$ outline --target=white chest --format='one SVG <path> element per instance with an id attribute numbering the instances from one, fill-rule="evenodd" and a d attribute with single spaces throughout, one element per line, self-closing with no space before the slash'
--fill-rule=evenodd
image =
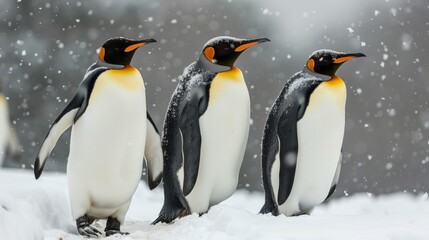
<path id="1" fill-rule="evenodd" d="M 132 146 L 139 143 L 134 143 L 130 138 L 133 136 L 145 135 L 146 127 L 146 100 L 143 80 L 140 74 L 136 69 L 129 67 L 131 69 L 115 70 L 110 70 L 101 74 L 97 80 L 92 91 L 88 106 L 83 116 L 75 124 L 74 129 L 82 128 L 88 133 L 93 131 L 93 134 L 88 134 L 87 138 L 92 138 L 97 139 L 98 145 L 110 143 L 117 147 L 108 150 L 113 151 L 116 149 L 120 149 L 122 144 L 126 144 Z"/>

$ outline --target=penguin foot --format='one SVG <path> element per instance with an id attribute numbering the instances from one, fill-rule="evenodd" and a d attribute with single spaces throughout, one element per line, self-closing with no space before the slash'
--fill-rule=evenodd
<path id="1" fill-rule="evenodd" d="M 119 220 L 115 218 L 109 217 L 106 224 L 105 233 L 106 237 L 109 236 L 116 234 L 124 235 L 128 235 L 130 233 L 126 232 L 121 232 L 120 229 L 120 224 Z"/>
<path id="2" fill-rule="evenodd" d="M 111 236 L 116 234 L 123 235 L 127 235 L 130 233 L 126 232 L 122 232 L 117 230 L 109 230 L 105 231 L 105 233 L 106 237 Z"/>
<path id="3" fill-rule="evenodd" d="M 265 214 L 270 213 L 275 216 L 279 216 L 278 209 L 273 203 L 266 202 L 262 208 L 261 209 L 259 213 L 261 214 Z"/>
<path id="4" fill-rule="evenodd" d="M 190 215 L 191 213 L 185 209 L 181 210 L 183 211 L 180 211 L 177 217 L 180 218 Z"/>
<path id="5" fill-rule="evenodd" d="M 153 225 L 154 225 L 160 222 L 166 223 L 170 223 L 176 219 L 177 218 L 186 217 L 184 216 L 190 215 L 190 212 L 185 209 L 180 209 L 180 210 L 172 212 L 167 213 L 163 211 L 160 214 L 156 220 L 151 223 Z"/>
<path id="6" fill-rule="evenodd" d="M 80 235 L 87 237 L 98 237 L 102 235 L 102 233 L 100 232 L 95 228 L 91 226 L 86 226 L 84 227 L 78 228 L 78 231 Z"/>
<path id="7" fill-rule="evenodd" d="M 99 231 L 94 227 L 90 226 L 90 225 L 94 220 L 90 218 L 85 214 L 84 216 L 80 217 L 76 220 L 77 229 L 79 234 L 86 237 L 99 237 L 102 233 Z"/>

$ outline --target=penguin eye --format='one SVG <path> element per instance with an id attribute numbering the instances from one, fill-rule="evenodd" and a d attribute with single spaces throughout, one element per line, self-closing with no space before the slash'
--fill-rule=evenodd
<path id="1" fill-rule="evenodd" d="M 322 57 L 318 59 L 320 60 L 319 61 L 321 62 L 325 59 Z"/>

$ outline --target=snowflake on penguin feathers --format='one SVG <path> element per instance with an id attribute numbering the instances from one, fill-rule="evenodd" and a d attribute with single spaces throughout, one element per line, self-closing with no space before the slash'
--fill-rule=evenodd
<path id="1" fill-rule="evenodd" d="M 234 42 L 236 42 L 240 40 L 240 39 L 234 37 L 228 36 L 219 36 L 214 38 L 213 38 L 206 43 L 203 48 L 203 49 L 207 47 L 207 46 L 211 46 L 218 45 L 220 43 L 229 41 Z M 234 46 L 230 46 L 233 48 L 234 48 Z"/>
<path id="2" fill-rule="evenodd" d="M 335 58 L 339 55 L 345 54 L 344 52 L 332 51 L 334 50 L 326 49 L 321 49 L 313 52 L 309 57 L 310 59 L 311 57 L 318 58 L 322 58 L 321 60 L 325 57 L 329 55 Z"/>
<path id="3" fill-rule="evenodd" d="M 179 83 L 177 88 L 176 89 L 176 93 L 180 95 L 185 94 L 186 94 L 186 99 L 189 101 L 192 94 L 192 88 L 199 86 L 203 86 L 209 84 L 209 82 L 205 79 L 203 75 L 207 73 L 207 72 L 202 69 L 197 68 L 196 63 L 196 62 L 192 63 L 192 64 L 185 68 L 181 76 L 179 76 Z"/>
<path id="4" fill-rule="evenodd" d="M 202 84 L 207 84 L 203 81 L 204 79 L 203 78 L 204 70 L 196 68 L 196 63 L 191 64 L 191 65 L 184 69 L 184 71 L 181 77 L 180 78 L 180 82 L 185 88 L 185 90 L 188 90 L 194 86 Z"/>
<path id="5" fill-rule="evenodd" d="M 306 87 L 311 81 L 316 80 L 315 76 L 312 75 L 308 73 L 302 72 L 298 72 L 293 75 L 286 84 L 286 86 L 285 86 L 288 90 L 285 95 L 285 96 L 283 97 L 288 98 L 290 94 L 299 88 L 304 87 Z"/>

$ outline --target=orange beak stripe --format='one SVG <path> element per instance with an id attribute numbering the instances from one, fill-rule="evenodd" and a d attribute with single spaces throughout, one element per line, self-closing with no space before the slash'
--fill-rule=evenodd
<path id="1" fill-rule="evenodd" d="M 210 61 L 212 61 L 215 55 L 215 51 L 213 47 L 208 47 L 204 50 L 204 54 L 206 58 Z"/>
<path id="2" fill-rule="evenodd" d="M 104 62 L 105 53 L 105 49 L 106 48 L 102 47 L 99 52 L 99 58 Z"/>
<path id="3" fill-rule="evenodd" d="M 309 59 L 307 62 L 307 65 L 308 69 L 312 71 L 313 73 L 314 71 L 315 61 L 313 59 Z"/>
<path id="4" fill-rule="evenodd" d="M 124 51 L 125 52 L 130 52 L 146 44 L 144 43 L 136 43 L 138 44 L 134 44 L 127 47 Z"/>
<path id="5" fill-rule="evenodd" d="M 236 52 L 241 52 L 259 43 L 257 42 L 251 42 L 249 43 L 248 43 L 241 45 L 234 50 Z"/>
<path id="6" fill-rule="evenodd" d="M 352 59 L 356 57 L 353 56 L 345 56 L 347 57 L 336 58 L 338 59 L 334 60 L 334 63 L 342 63 L 344 62 Z"/>

